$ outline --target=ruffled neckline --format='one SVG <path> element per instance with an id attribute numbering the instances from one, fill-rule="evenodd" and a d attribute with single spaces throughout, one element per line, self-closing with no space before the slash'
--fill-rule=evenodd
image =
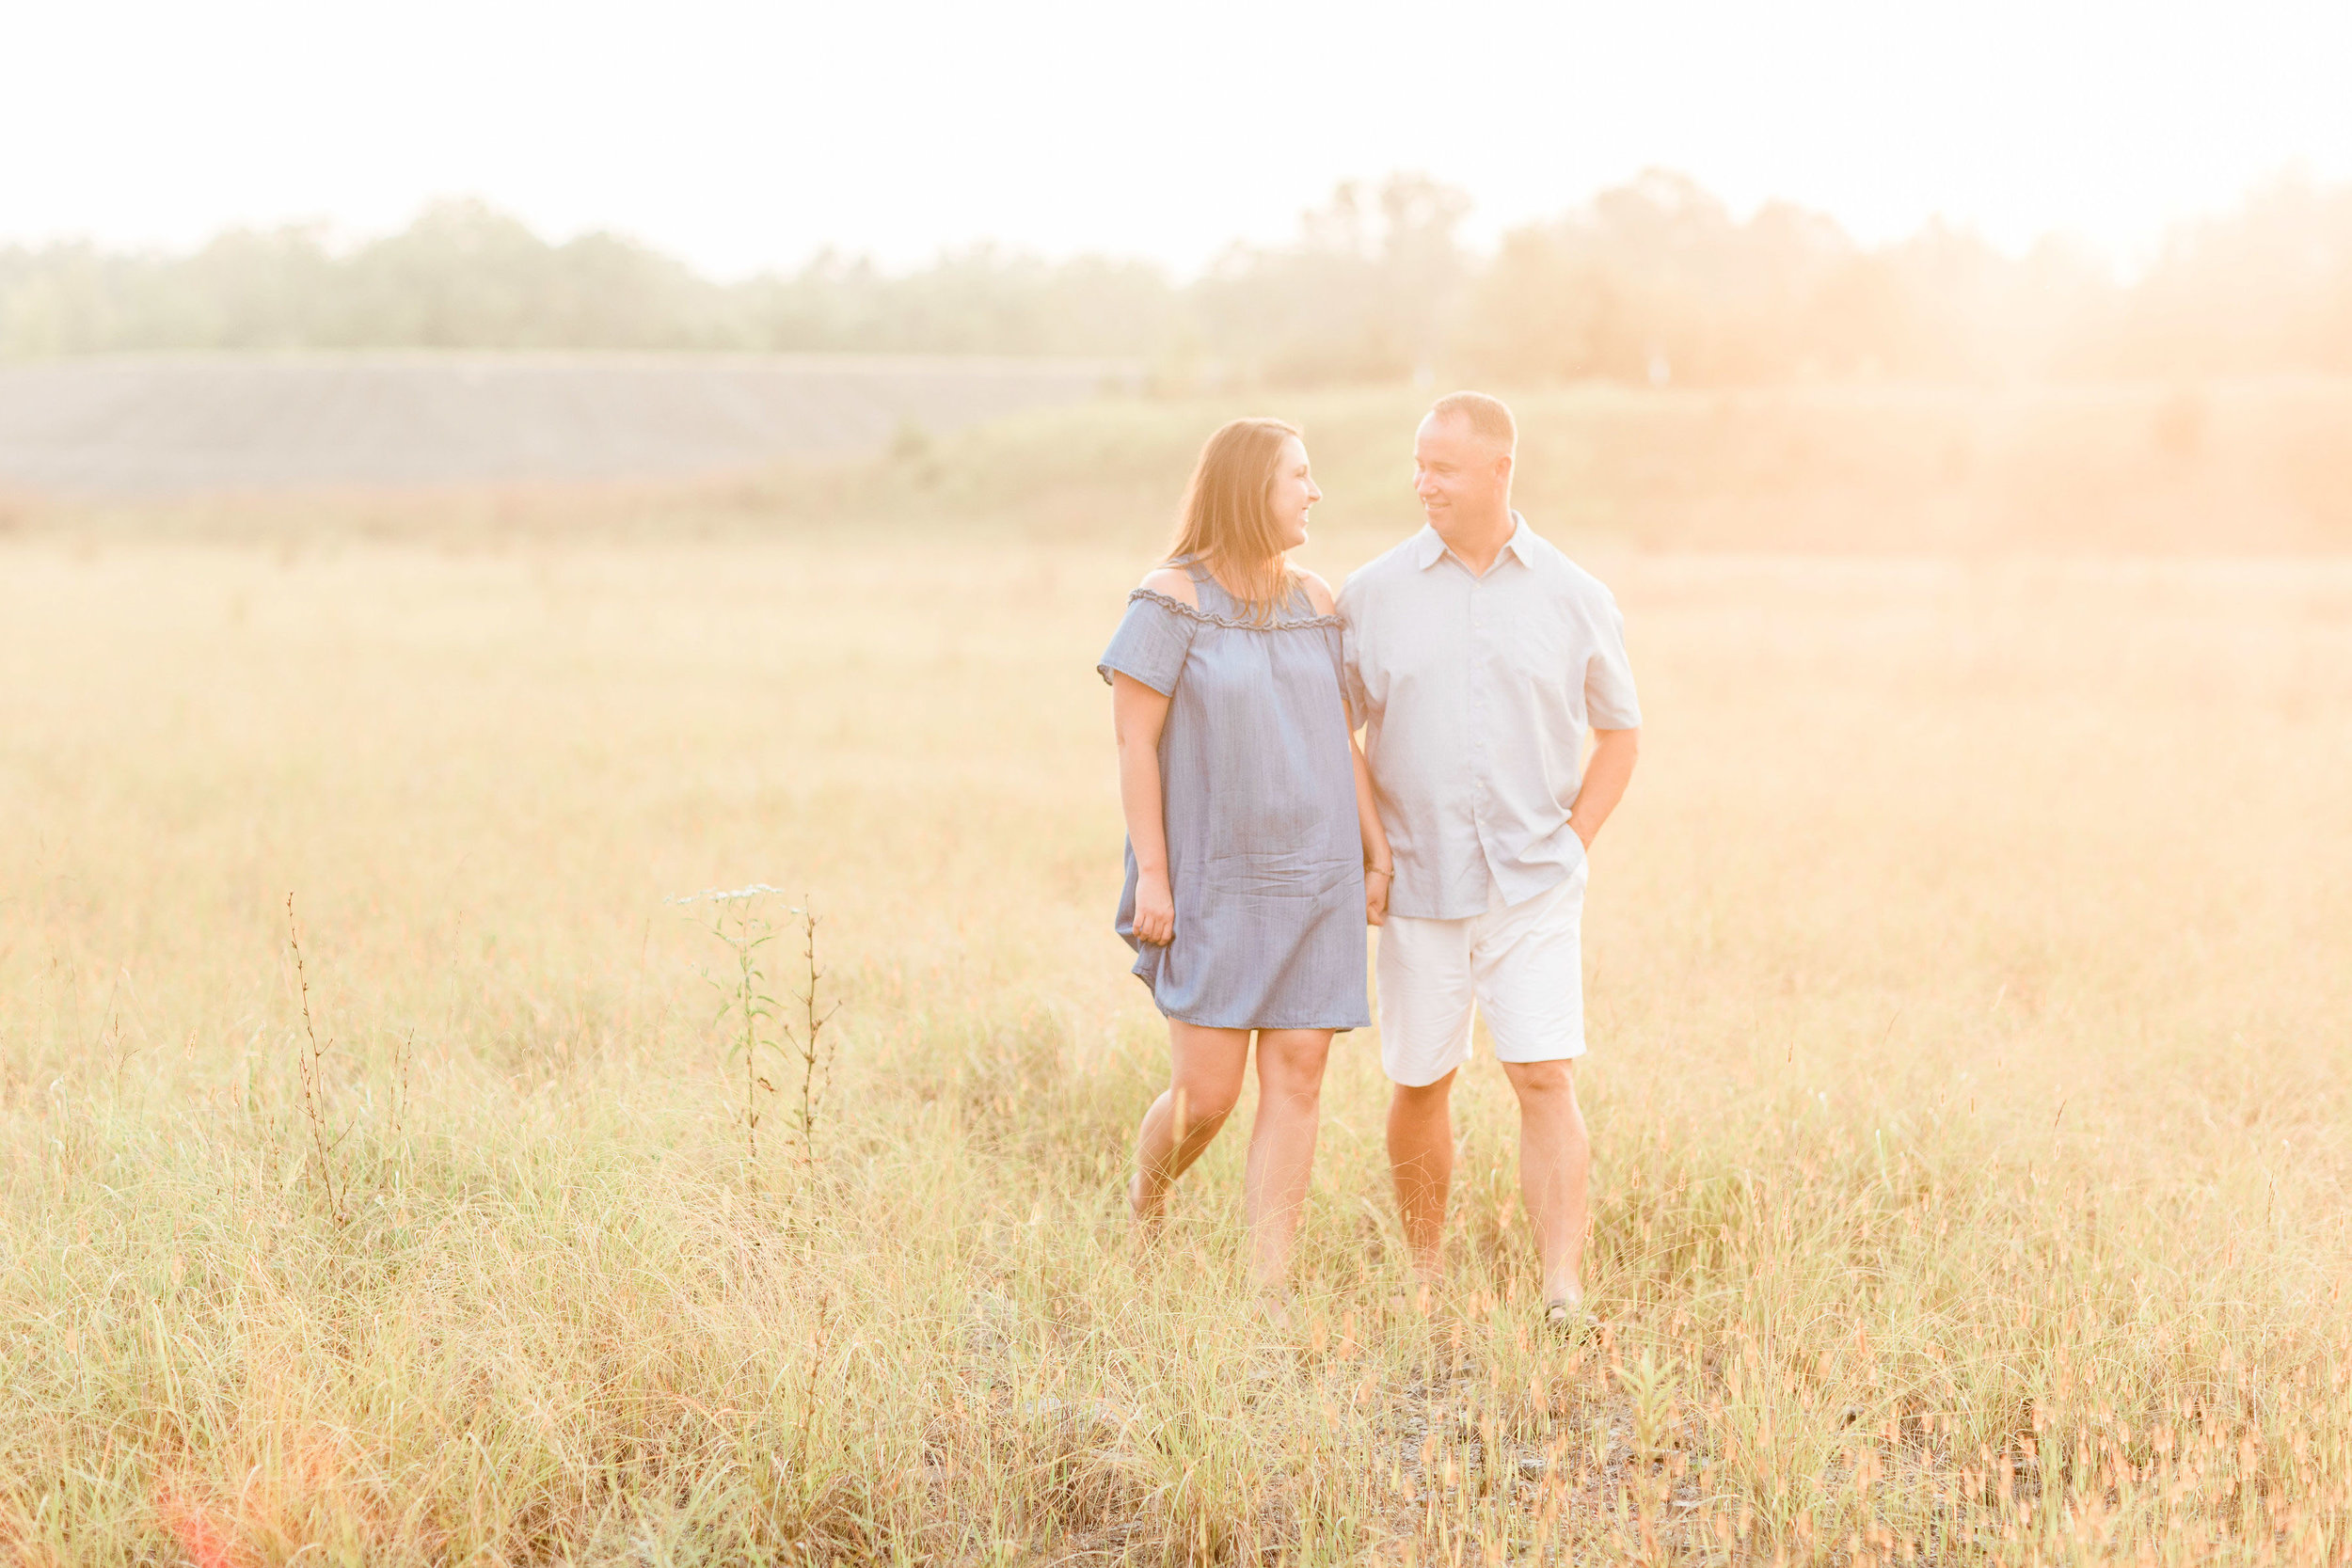
<path id="1" fill-rule="evenodd" d="M 1338 614 L 1321 614 L 1303 618 L 1260 622 L 1212 613 L 1154 590 L 1139 587 L 1130 591 L 1129 600 L 1146 599 L 1197 622 L 1232 629 L 1266 631 L 1343 626 L 1343 622 Z"/>

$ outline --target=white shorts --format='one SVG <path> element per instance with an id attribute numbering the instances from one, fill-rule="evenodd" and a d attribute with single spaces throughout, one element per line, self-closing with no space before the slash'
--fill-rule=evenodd
<path id="1" fill-rule="evenodd" d="M 1376 962 L 1378 1018 L 1384 1070 L 1393 1082 L 1407 1086 L 1430 1085 L 1465 1064 L 1470 1056 L 1473 1009 L 1485 1018 L 1500 1061 L 1524 1063 L 1576 1058 L 1586 1052 L 1581 999 L 1581 918 L 1588 873 L 1581 857 L 1562 883 L 1530 899 L 1463 919 L 1420 919 L 1391 915 L 1379 929 Z"/>

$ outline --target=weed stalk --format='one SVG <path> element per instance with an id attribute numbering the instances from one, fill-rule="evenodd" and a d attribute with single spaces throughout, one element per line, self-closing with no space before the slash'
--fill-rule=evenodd
<path id="1" fill-rule="evenodd" d="M 690 895 L 672 901 L 689 903 L 707 900 L 713 904 L 707 929 L 729 949 L 734 961 L 730 976 L 708 976 L 723 997 L 715 1019 L 727 1040 L 726 1062 L 741 1057 L 740 1101 L 736 1114 L 745 1138 L 747 1180 L 756 1187 L 760 1164 L 756 1133 L 763 1118 L 761 1097 L 778 1092 L 762 1071 L 762 1052 L 783 1053 L 781 1045 L 769 1037 L 769 1027 L 783 1028 L 779 1004 L 770 991 L 761 951 L 781 934 L 759 908 L 759 898 L 774 890 L 758 884 L 739 890 Z"/>
<path id="2" fill-rule="evenodd" d="M 834 1042 L 824 1033 L 839 1005 L 820 1006 L 819 985 L 825 974 L 818 959 L 817 934 L 820 920 L 811 900 L 804 899 L 802 914 L 803 932 L 804 988 L 798 995 L 803 1022 L 798 1034 L 787 1025 L 786 1032 L 799 1073 L 799 1105 L 795 1117 L 803 1168 L 813 1180 L 818 1165 L 817 1131 L 830 1085 Z"/>
<path id="3" fill-rule="evenodd" d="M 339 1227 L 349 1223 L 343 1186 L 337 1181 L 332 1150 L 341 1140 L 328 1141 L 324 1112 L 323 1057 L 332 1042 L 322 1045 L 317 1037 L 310 1008 L 306 966 L 299 944 L 294 911 L 294 895 L 290 891 L 287 899 L 290 946 L 295 962 L 307 1049 L 297 1050 L 296 1059 L 306 1121 L 311 1135 L 322 1192 L 330 1216 Z"/>

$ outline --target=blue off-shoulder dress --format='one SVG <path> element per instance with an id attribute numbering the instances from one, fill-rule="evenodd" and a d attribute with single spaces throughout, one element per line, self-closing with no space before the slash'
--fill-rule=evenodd
<path id="1" fill-rule="evenodd" d="M 1198 1026 L 1239 1029 L 1349 1029 L 1368 1026 L 1364 885 L 1351 746 L 1342 694 L 1340 618 L 1315 614 L 1303 585 L 1295 585 L 1269 624 L 1256 625 L 1202 566 L 1190 563 L 1199 608 L 1138 588 L 1097 669 L 1105 681 L 1122 673 L 1171 699 L 1158 748 L 1174 919 L 1172 941 L 1164 946 L 1140 942 L 1133 928 L 1138 870 L 1131 841 L 1115 928 L 1137 953 L 1133 972 L 1147 983 L 1162 1014 Z"/>

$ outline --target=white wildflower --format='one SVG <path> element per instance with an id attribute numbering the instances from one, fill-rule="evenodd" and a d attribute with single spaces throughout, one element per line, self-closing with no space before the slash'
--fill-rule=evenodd
<path id="1" fill-rule="evenodd" d="M 782 895 L 782 891 L 765 883 L 756 883 L 734 890 L 706 890 L 693 894 L 670 897 L 664 900 L 668 904 L 687 904 L 705 901 L 720 902 L 744 900 L 765 895 Z"/>

